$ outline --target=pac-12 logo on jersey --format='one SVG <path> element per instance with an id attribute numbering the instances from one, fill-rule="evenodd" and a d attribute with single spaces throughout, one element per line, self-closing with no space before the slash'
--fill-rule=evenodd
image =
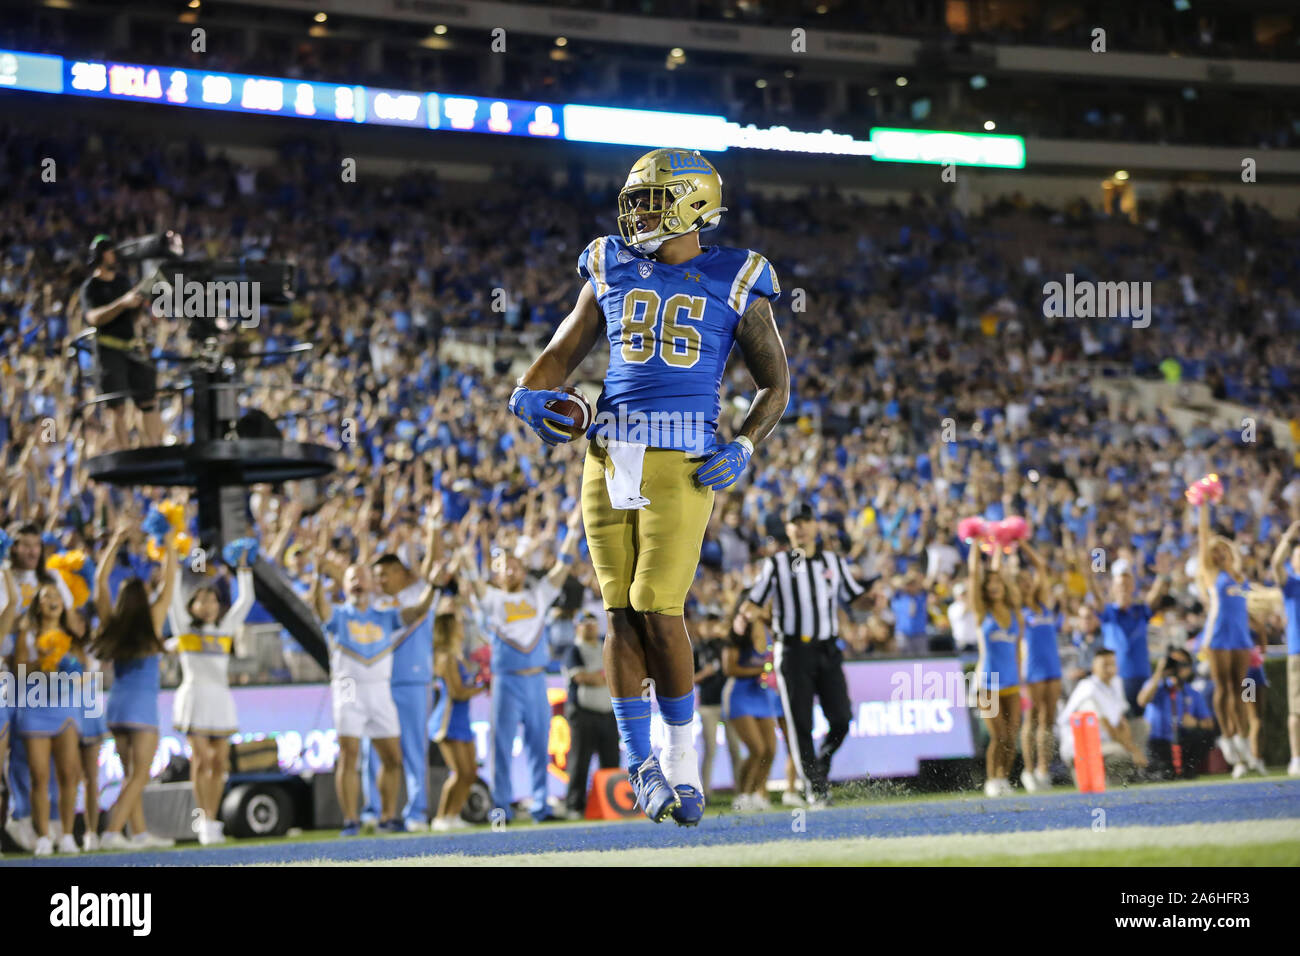
<path id="1" fill-rule="evenodd" d="M 638 272 L 642 278 L 647 278 L 653 273 L 653 264 L 649 262 L 641 262 L 638 267 Z"/>

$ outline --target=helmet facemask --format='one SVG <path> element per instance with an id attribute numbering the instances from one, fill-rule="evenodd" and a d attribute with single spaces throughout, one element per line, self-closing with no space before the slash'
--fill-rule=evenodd
<path id="1" fill-rule="evenodd" d="M 620 192 L 618 199 L 619 212 L 618 223 L 621 235 L 631 247 L 644 254 L 651 254 L 666 240 L 684 233 L 679 218 L 671 214 L 677 199 L 670 194 L 670 185 L 642 184 L 627 187 Z M 667 223 L 673 219 L 678 219 L 676 230 L 672 228 Z"/>
<path id="2" fill-rule="evenodd" d="M 693 189 L 688 183 L 673 182 L 665 184 L 639 184 L 626 187 L 618 194 L 619 212 L 618 222 L 620 233 L 629 246 L 643 254 L 653 254 L 664 241 L 695 231 L 707 231 L 717 227 L 724 207 L 718 207 L 710 212 L 701 214 L 700 209 L 707 205 L 706 201 L 693 193 Z"/>

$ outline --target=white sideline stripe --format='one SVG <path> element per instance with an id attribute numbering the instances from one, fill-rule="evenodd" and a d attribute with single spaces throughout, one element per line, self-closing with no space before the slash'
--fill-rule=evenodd
<path id="1" fill-rule="evenodd" d="M 703 866 L 801 864 L 815 859 L 819 863 L 865 864 L 907 862 L 920 863 L 954 857 L 969 857 L 976 866 L 980 857 L 1025 856 L 1030 864 L 1035 854 L 1080 852 L 1079 864 L 1085 864 L 1090 851 L 1185 845 L 1239 846 L 1246 843 L 1293 842 L 1300 838 L 1300 822 L 1294 819 L 1241 821 L 1160 826 L 1112 827 L 1103 831 L 1092 831 L 1088 815 L 1082 811 L 1079 828 L 982 834 L 943 834 L 909 837 L 816 839 L 817 812 L 806 814 L 807 836 L 763 843 L 664 848 L 641 848 L 487 856 L 461 855 L 430 855 L 370 861 L 319 860 L 278 864 L 255 864 L 266 866 L 582 866 Z"/>

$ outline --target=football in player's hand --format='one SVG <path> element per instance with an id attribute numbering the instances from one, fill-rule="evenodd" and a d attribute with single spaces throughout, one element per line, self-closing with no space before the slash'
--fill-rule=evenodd
<path id="1" fill-rule="evenodd" d="M 564 416 L 571 418 L 574 422 L 574 426 L 565 426 L 559 423 L 550 423 L 555 429 L 567 433 L 572 438 L 581 437 L 592 424 L 593 416 L 591 404 L 578 388 L 567 384 L 554 390 L 566 393 L 572 396 L 569 400 L 555 400 L 547 403 L 546 407 Z"/>

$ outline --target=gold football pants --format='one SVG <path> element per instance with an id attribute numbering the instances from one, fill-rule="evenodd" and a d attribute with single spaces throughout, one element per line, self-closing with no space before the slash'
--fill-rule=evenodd
<path id="1" fill-rule="evenodd" d="M 651 503 L 640 510 L 617 510 L 611 507 L 603 472 L 609 463 L 607 452 L 593 440 L 586 455 L 582 487 L 582 510 L 588 546 L 606 609 L 630 607 L 637 611 L 680 616 L 699 561 L 700 549 L 713 506 L 714 490 L 699 485 L 692 477 L 703 459 L 688 459 L 684 451 L 648 448 L 644 456 L 641 493 Z"/>

